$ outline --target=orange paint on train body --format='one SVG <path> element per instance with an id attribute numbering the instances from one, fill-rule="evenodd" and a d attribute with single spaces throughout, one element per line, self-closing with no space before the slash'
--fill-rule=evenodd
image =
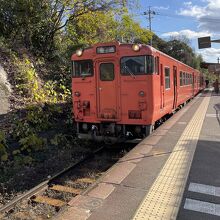
<path id="1" fill-rule="evenodd" d="M 111 43 L 101 43 L 77 53 L 82 52 L 82 54 L 73 54 L 71 59 L 73 64 L 73 69 L 72 88 L 74 115 L 77 126 L 77 131 L 80 138 L 93 138 L 97 140 L 117 141 L 126 139 L 129 137 L 141 137 L 150 134 L 156 122 L 166 115 L 171 113 L 177 108 L 195 95 L 204 88 L 203 79 L 199 71 L 192 68 L 147 45 L 140 45 L 124 44 L 116 42 Z"/>

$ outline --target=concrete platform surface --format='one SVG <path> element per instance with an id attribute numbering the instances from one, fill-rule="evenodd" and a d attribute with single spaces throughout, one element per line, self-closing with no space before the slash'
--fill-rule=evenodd
<path id="1" fill-rule="evenodd" d="M 165 123 L 161 126 L 150 136 L 145 139 L 117 163 L 102 177 L 95 183 L 93 188 L 84 195 L 79 195 L 69 202 L 67 209 L 54 218 L 60 220 L 128 220 L 133 219 L 137 220 L 142 219 L 185 219 L 189 220 L 212 219 L 220 219 L 220 120 L 220 100 L 219 95 L 209 92 L 196 97 L 181 110 Z"/>

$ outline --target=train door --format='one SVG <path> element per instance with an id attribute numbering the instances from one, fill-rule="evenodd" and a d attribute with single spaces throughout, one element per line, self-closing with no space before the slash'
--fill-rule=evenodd
<path id="1" fill-rule="evenodd" d="M 118 79 L 118 75 L 116 72 L 116 62 L 112 60 L 104 61 L 104 63 L 102 59 L 102 61 L 97 61 L 96 63 L 97 89 L 97 113 L 98 113 L 97 117 L 101 120 L 110 121 L 115 121 L 119 119 L 118 108 L 119 110 L 118 97 L 118 89 L 117 85 Z"/>
<path id="2" fill-rule="evenodd" d="M 174 110 L 177 106 L 177 67 L 175 66 L 173 66 L 173 86 L 174 90 L 173 94 L 174 94 L 173 104 L 173 108 Z"/>
<path id="3" fill-rule="evenodd" d="M 160 108 L 163 109 L 164 107 L 164 77 L 163 64 L 160 64 L 160 75 L 161 73 L 160 81 L 161 79 L 160 86 L 160 95 L 161 99 Z"/>

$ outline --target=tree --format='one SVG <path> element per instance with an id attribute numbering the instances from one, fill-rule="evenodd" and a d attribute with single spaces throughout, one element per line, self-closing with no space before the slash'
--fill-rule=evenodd
<path id="1" fill-rule="evenodd" d="M 120 7 L 125 4 L 124 0 L 76 0 L 9 0 L 11 1 L 0 0 L 0 35 L 10 39 L 17 43 L 20 43 L 28 48 L 29 48 L 44 55 L 53 51 L 56 46 L 56 38 L 65 35 L 65 29 L 68 23 L 75 20 L 80 16 L 92 12 L 101 11 L 105 12 L 111 9 Z"/>
<path id="2" fill-rule="evenodd" d="M 142 28 L 138 22 L 135 22 L 131 15 L 130 15 L 126 12 L 119 18 L 118 22 L 118 26 L 116 34 L 119 39 L 123 42 L 127 42 L 131 43 L 136 42 L 147 44 L 148 44 L 153 34 L 153 33 L 146 29 Z"/>
<path id="3" fill-rule="evenodd" d="M 67 31 L 68 37 L 72 45 L 81 46 L 88 46 L 94 44 L 98 42 L 105 42 L 112 41 L 116 39 L 116 33 L 117 25 L 118 25 L 114 18 L 114 14 L 113 11 L 105 12 L 99 11 L 95 11 L 97 12 L 89 12 L 78 17 L 74 20 L 69 22 L 67 26 Z"/>
<path id="4" fill-rule="evenodd" d="M 67 27 L 67 31 L 68 39 L 65 40 L 70 42 L 68 43 L 72 51 L 78 47 L 87 47 L 94 44 L 98 42 L 108 42 L 117 40 L 123 42 L 127 42 L 132 43 L 137 42 L 144 43 L 148 43 L 152 34 L 152 33 L 147 30 L 143 28 L 136 22 L 134 20 L 131 15 L 127 14 L 127 9 L 123 9 L 121 10 L 111 10 L 107 12 L 98 11 L 94 12 L 90 12 L 86 14 L 79 16 L 76 20 L 70 21 Z"/>
<path id="5" fill-rule="evenodd" d="M 155 34 L 154 34 L 152 39 L 153 47 L 154 47 L 159 50 L 163 52 L 167 51 L 166 50 L 167 44 L 167 42 L 160 38 Z"/>
<path id="6" fill-rule="evenodd" d="M 190 46 L 188 46 L 185 42 L 177 40 L 173 39 L 175 40 L 168 41 L 166 47 L 165 47 L 163 52 L 188 65 L 193 67 L 195 63 L 195 54 Z"/>

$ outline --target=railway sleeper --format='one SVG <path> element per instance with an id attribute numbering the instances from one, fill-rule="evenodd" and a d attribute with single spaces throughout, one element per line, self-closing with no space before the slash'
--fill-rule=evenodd
<path id="1" fill-rule="evenodd" d="M 39 196 L 34 196 L 31 198 L 31 202 L 32 201 L 36 203 L 41 203 L 56 207 L 60 208 L 61 207 L 62 207 L 67 204 L 67 203 L 61 200 L 57 199 L 55 199 L 45 196 L 37 195 Z"/>
<path id="2" fill-rule="evenodd" d="M 77 179 L 76 182 L 79 183 L 84 183 L 91 184 L 95 182 L 95 179 L 91 178 L 79 178 L 81 179 Z"/>
<path id="3" fill-rule="evenodd" d="M 53 185 L 48 188 L 51 190 L 62 192 L 70 193 L 75 194 L 77 195 L 81 193 L 83 191 L 80 189 L 78 189 L 66 186 L 60 185 Z"/>

